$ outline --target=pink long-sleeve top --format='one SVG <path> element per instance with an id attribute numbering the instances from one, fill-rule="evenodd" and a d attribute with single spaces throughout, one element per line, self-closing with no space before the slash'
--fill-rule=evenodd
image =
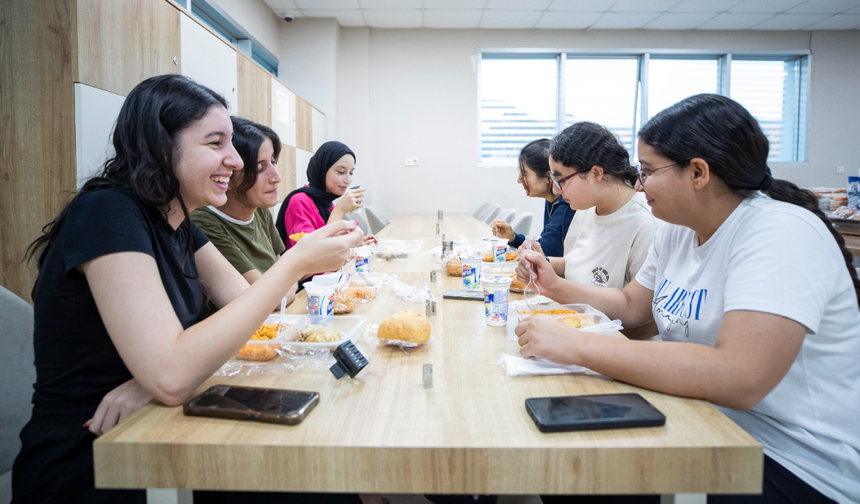
<path id="1" fill-rule="evenodd" d="M 304 193 L 297 193 L 290 200 L 284 216 L 284 222 L 287 235 L 287 239 L 285 245 L 287 251 L 296 243 L 288 237 L 289 235 L 301 232 L 309 233 L 326 225 L 326 223 L 322 218 L 312 198 Z M 333 204 L 330 211 L 334 208 Z"/>

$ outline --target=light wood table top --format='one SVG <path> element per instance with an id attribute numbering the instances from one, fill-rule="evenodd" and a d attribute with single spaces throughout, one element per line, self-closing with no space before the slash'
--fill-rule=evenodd
<path id="1" fill-rule="evenodd" d="M 274 374 L 210 378 L 197 392 L 219 383 L 320 391 L 321 402 L 300 425 L 290 426 L 183 416 L 181 408 L 150 404 L 95 442 L 95 481 L 99 487 L 410 493 L 534 494 L 539 493 L 760 493 L 762 477 L 762 449 L 755 440 L 708 403 L 651 392 L 603 377 L 581 375 L 508 377 L 497 363 L 500 352 L 517 352 L 516 342 L 506 337 L 506 329 L 485 325 L 482 302 L 442 300 L 443 291 L 462 288 L 461 281 L 438 270 L 438 283 L 429 283 L 429 271 L 436 266 L 437 257 L 418 253 L 404 259 L 372 261 L 372 272 L 395 273 L 399 279 L 415 285 L 427 280 L 438 300 L 438 315 L 430 318 L 433 340 L 409 352 L 360 339 L 358 345 L 371 363 L 354 379 L 334 380 L 326 362 L 305 359 L 300 369 Z M 664 427 L 545 434 L 538 431 L 523 405 L 528 397 L 621 392 L 638 391 L 668 417 Z M 394 239 L 424 239 L 423 251 L 441 243 L 435 232 L 436 215 L 414 214 L 396 216 L 379 236 Z M 376 299 L 355 309 L 375 324 L 401 309 L 412 308 L 424 313 L 423 304 L 400 301 L 389 286 L 384 286 Z M 450 239 L 462 234 L 474 240 L 491 236 L 489 227 L 468 215 L 445 215 L 441 229 Z M 422 387 L 422 364 L 433 364 L 434 388 Z M 287 311 L 304 313 L 305 298 L 302 293 Z"/>

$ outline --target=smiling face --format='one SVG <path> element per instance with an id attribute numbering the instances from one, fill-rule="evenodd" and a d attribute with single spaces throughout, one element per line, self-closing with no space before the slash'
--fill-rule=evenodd
<path id="1" fill-rule="evenodd" d="M 326 174 L 325 183 L 327 191 L 338 196 L 342 196 L 347 190 L 352 181 L 353 175 L 355 168 L 355 160 L 351 154 L 344 154 L 333 166 L 329 168 Z"/>
<path id="2" fill-rule="evenodd" d="M 673 161 L 661 155 L 651 146 L 639 139 L 638 146 L 638 152 L 641 169 L 646 178 L 644 185 L 638 181 L 636 185 L 637 190 L 644 191 L 648 203 L 652 209 L 652 214 L 656 217 L 667 222 L 678 223 L 684 222 L 683 215 L 690 210 L 689 203 L 685 202 L 691 190 L 689 184 L 684 184 L 684 174 L 686 170 L 680 165 L 674 165 Z"/>
<path id="3" fill-rule="evenodd" d="M 274 149 L 271 141 L 267 136 L 259 148 L 256 167 L 245 167 L 239 171 L 235 172 L 230 183 L 231 188 L 228 192 L 228 198 L 232 199 L 236 191 L 232 188 L 239 185 L 247 170 L 256 169 L 256 180 L 253 186 L 246 190 L 243 195 L 237 196 L 246 206 L 254 208 L 270 208 L 278 204 L 278 187 L 281 179 L 274 156 Z"/>
<path id="4" fill-rule="evenodd" d="M 522 185 L 527 195 L 531 197 L 546 197 L 552 193 L 552 183 L 550 179 L 540 177 L 526 162 L 521 162 L 517 182 Z"/>
<path id="5" fill-rule="evenodd" d="M 227 201 L 228 184 L 234 171 L 242 168 L 242 161 L 232 144 L 231 139 L 233 129 L 229 114 L 224 107 L 218 105 L 210 108 L 204 117 L 194 122 L 180 133 L 179 146 L 174 167 L 174 173 L 180 184 L 180 192 L 189 212 L 196 208 L 209 205 L 219 207 Z"/>

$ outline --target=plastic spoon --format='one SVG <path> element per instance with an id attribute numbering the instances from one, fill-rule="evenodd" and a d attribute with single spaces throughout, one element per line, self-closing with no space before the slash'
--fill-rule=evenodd
<path id="1" fill-rule="evenodd" d="M 540 295 L 539 287 L 534 283 L 534 269 L 532 264 L 529 264 L 529 281 L 524 290 L 523 293 L 524 300 L 531 311 L 535 311 L 535 309 L 539 304 L 537 299 Z M 532 240 L 527 237 L 526 240 L 526 251 L 532 251 Z"/>

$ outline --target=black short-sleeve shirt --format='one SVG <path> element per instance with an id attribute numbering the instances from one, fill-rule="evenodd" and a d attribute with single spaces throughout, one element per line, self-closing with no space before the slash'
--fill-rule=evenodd
<path id="1" fill-rule="evenodd" d="M 209 241 L 204 234 L 192 223 L 193 235 L 188 238 L 182 226 L 174 231 L 160 212 L 147 209 L 119 190 L 103 189 L 82 195 L 72 204 L 58 234 L 51 244 L 41 268 L 34 290 L 34 346 L 37 377 L 33 402 L 42 405 L 97 405 L 107 393 L 132 377 L 113 344 L 99 314 L 86 278 L 75 268 L 98 257 L 117 252 L 140 252 L 154 257 L 165 290 L 183 327 L 187 328 L 197 321 L 202 304 L 202 291 L 193 254 L 185 253 L 188 240 L 192 240 L 192 250 L 196 251 Z M 131 304 L 127 308 L 130 312 L 141 307 Z"/>

